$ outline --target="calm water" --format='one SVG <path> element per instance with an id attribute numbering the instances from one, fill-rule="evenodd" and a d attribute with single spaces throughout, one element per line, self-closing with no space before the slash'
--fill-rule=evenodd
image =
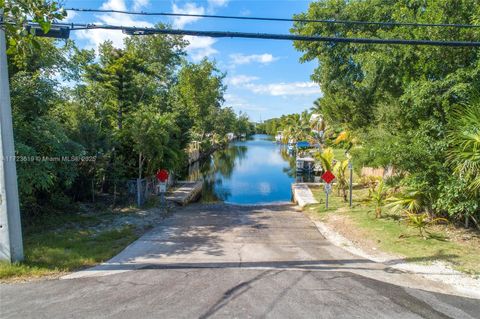
<path id="1" fill-rule="evenodd" d="M 219 200 L 236 204 L 256 204 L 287 201 L 291 201 L 291 184 L 294 180 L 293 159 L 289 159 L 282 147 L 274 143 L 269 135 L 254 135 L 251 139 L 244 141 L 238 141 L 231 143 L 227 149 L 215 152 L 210 159 L 191 168 L 190 179 L 195 179 L 199 178 L 204 180 L 204 192 L 202 196 L 204 201 L 214 201 Z"/>

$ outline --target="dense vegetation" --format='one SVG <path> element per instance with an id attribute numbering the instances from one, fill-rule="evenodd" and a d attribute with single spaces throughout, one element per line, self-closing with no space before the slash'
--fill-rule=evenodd
<path id="1" fill-rule="evenodd" d="M 264 121 L 263 123 L 257 124 L 256 128 L 257 132 L 268 134 L 274 136 L 281 132 L 283 138 L 283 142 L 286 143 L 289 141 L 295 142 L 300 141 L 308 141 L 314 143 L 318 142 L 320 140 L 325 143 L 331 142 L 331 139 L 338 135 L 342 131 L 340 127 L 335 127 L 331 125 L 327 126 L 322 116 L 320 116 L 312 107 L 312 110 L 299 113 L 284 115 L 278 118 L 274 118 Z M 322 136 L 317 135 L 321 131 Z"/>
<path id="2" fill-rule="evenodd" d="M 433 215 L 447 216 L 454 220 L 474 221 L 477 225 L 480 221 L 480 98 L 480 50 L 473 48 L 460 48 L 420 46 L 368 45 L 322 42 L 295 42 L 295 47 L 304 53 L 302 61 L 318 60 L 319 64 L 312 76 L 313 80 L 321 84 L 323 95 L 317 102 L 315 111 L 322 114 L 330 125 L 344 129 L 356 143 L 353 153 L 357 165 L 394 167 L 398 174 L 394 182 L 404 190 L 404 200 L 410 199 L 420 206 L 418 210 Z M 418 1 L 342 0 L 327 0 L 311 3 L 308 12 L 295 16 L 302 19 L 320 19 L 443 23 L 465 23 L 478 24 L 480 20 L 480 3 L 475 0 Z M 479 28 L 418 28 L 389 26 L 326 24 L 297 22 L 292 29 L 294 34 L 367 38 L 392 38 L 478 41 L 480 34 Z"/>
<path id="3" fill-rule="evenodd" d="M 71 41 L 63 42 L 45 38 L 33 38 L 21 23 L 29 13 L 48 31 L 51 19 L 62 19 L 63 13 L 53 1 L 7 1 L 7 16 L 18 23 L 7 27 L 9 73 L 14 124 L 17 165 L 22 213 L 28 216 L 43 212 L 45 205 L 60 208 L 73 200 L 90 200 L 97 193 L 114 193 L 125 186 L 125 180 L 152 175 L 159 168 L 165 168 L 178 173 L 187 163 L 186 151 L 192 141 L 200 142 L 202 152 L 226 142 L 226 133 L 251 134 L 252 126 L 244 114 L 237 116 L 231 108 L 223 106 L 225 87 L 223 80 L 225 75 L 218 70 L 215 63 L 205 59 L 198 64 L 186 61 L 185 47 L 188 43 L 180 36 L 127 37 L 124 42 L 124 48 L 116 48 L 108 41 L 101 45 L 97 53 L 93 50 L 81 50 Z"/>

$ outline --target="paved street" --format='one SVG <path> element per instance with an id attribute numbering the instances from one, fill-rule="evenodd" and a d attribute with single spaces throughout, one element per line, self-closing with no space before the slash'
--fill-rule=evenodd
<path id="1" fill-rule="evenodd" d="M 329 243 L 318 231 L 313 223 L 291 205 L 263 206 L 233 206 L 221 204 L 204 205 L 196 204 L 182 209 L 129 247 L 119 255 L 104 265 L 70 275 L 67 279 L 1 286 L 1 318 L 265 318 L 480 318 L 480 301 L 451 295 L 449 288 L 353 255 Z"/>

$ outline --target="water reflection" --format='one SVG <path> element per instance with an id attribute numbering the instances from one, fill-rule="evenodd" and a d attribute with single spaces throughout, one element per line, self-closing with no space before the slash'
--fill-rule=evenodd
<path id="1" fill-rule="evenodd" d="M 231 144 L 224 150 L 215 152 L 209 160 L 190 168 L 190 179 L 204 179 L 204 189 L 202 197 L 203 201 L 222 201 L 239 204 L 252 204 L 285 201 L 291 201 L 291 184 L 295 179 L 295 160 L 285 155 L 282 147 L 274 143 L 268 135 L 254 135 L 252 139 L 245 141 L 238 141 Z"/>

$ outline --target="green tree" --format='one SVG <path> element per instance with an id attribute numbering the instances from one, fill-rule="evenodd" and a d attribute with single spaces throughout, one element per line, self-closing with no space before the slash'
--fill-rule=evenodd
<path id="1" fill-rule="evenodd" d="M 160 167 L 178 168 L 178 161 L 180 158 L 180 149 L 173 138 L 178 132 L 178 127 L 171 124 L 175 122 L 174 115 L 170 114 L 160 114 L 154 110 L 146 108 L 141 108 L 131 115 L 125 128 L 122 132 L 123 137 L 127 140 L 131 142 L 133 149 L 138 156 L 138 178 L 143 178 L 144 174 L 153 175 Z"/>
<path id="2" fill-rule="evenodd" d="M 223 84 L 224 74 L 219 72 L 214 63 L 204 59 L 199 64 L 185 63 L 178 73 L 178 81 L 173 89 L 172 100 L 172 104 L 181 115 L 183 119 L 180 129 L 184 132 L 188 132 L 193 139 L 208 144 L 207 136 L 213 134 L 215 130 L 215 118 L 219 111 L 224 100 L 223 95 L 226 88 Z"/>
<path id="3" fill-rule="evenodd" d="M 57 119 L 55 111 L 57 105 L 60 105 L 66 101 L 58 88 L 58 82 L 53 78 L 54 70 L 61 67 L 62 60 L 54 62 L 46 55 L 38 54 L 41 50 L 33 46 L 29 56 L 24 56 L 25 61 L 36 55 L 38 60 L 35 64 L 26 66 L 21 64 L 11 68 L 10 79 L 12 108 L 16 150 L 16 154 L 20 159 L 17 163 L 20 199 L 23 214 L 40 213 L 40 207 L 47 203 L 60 204 L 59 200 L 62 196 L 72 185 L 78 175 L 77 163 L 63 159 L 84 154 L 84 148 L 69 137 L 66 129 Z M 52 46 L 52 55 L 56 55 L 60 50 Z M 52 44 L 52 40 L 42 40 L 47 44 Z"/>
<path id="4" fill-rule="evenodd" d="M 45 0 L 46 1 L 30 0 L 0 0 L 0 9 L 3 9 L 4 20 L 9 21 L 9 23 L 3 25 L 6 31 L 8 42 L 8 48 L 7 53 L 12 56 L 12 63 L 19 65 L 26 66 L 24 57 L 30 55 L 32 48 L 39 50 L 42 46 L 42 42 L 34 37 L 33 30 L 29 30 L 27 26 L 28 19 L 37 24 L 38 23 L 44 33 L 46 33 L 50 30 L 52 22 L 63 19 L 67 14 L 65 10 L 60 6 L 59 1 Z"/>
<path id="5" fill-rule="evenodd" d="M 444 165 L 446 156 L 449 151 L 450 139 L 447 132 L 454 122 L 456 106 L 470 99 L 480 87 L 480 67 L 478 50 L 470 48 L 422 47 L 320 42 L 309 43 L 299 41 L 294 44 L 299 51 L 303 52 L 302 61 L 318 59 L 319 63 L 312 76 L 313 80 L 321 84 L 324 95 L 316 103 L 316 111 L 324 115 L 330 126 L 344 128 L 360 141 L 358 149 L 352 151 L 358 163 L 373 166 L 394 166 L 403 177 L 402 184 L 425 195 L 426 201 L 423 208 L 430 213 L 443 213 L 444 209 L 439 209 L 442 198 L 442 191 L 454 186 L 450 177 L 455 169 Z M 307 12 L 297 15 L 298 19 L 332 19 L 339 20 L 456 23 L 477 23 L 480 9 L 476 0 L 456 1 L 397 1 L 361 0 L 348 1 L 329 0 L 311 3 Z M 397 26 L 330 24 L 295 22 L 291 32 L 301 35 L 315 35 L 351 38 L 392 38 L 471 41 L 480 37 L 480 31 L 473 28 L 416 28 Z"/>

